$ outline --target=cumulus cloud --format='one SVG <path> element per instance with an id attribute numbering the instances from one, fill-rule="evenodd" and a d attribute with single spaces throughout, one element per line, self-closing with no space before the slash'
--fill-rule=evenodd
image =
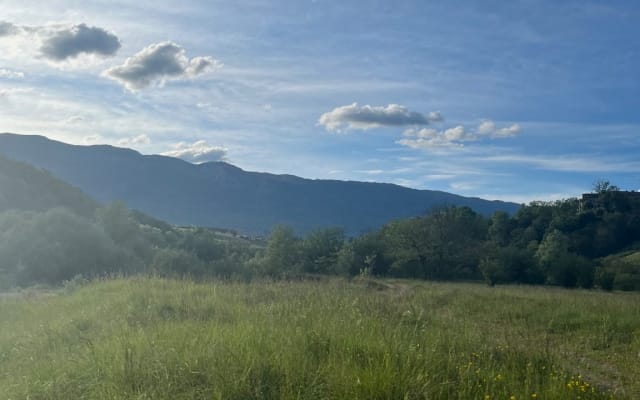
<path id="1" fill-rule="evenodd" d="M 151 143 L 151 140 L 148 135 L 144 134 L 141 134 L 133 137 L 125 138 L 121 139 L 117 142 L 118 146 L 124 147 L 128 147 L 136 145 L 147 145 Z"/>
<path id="2" fill-rule="evenodd" d="M 161 153 L 162 155 L 179 158 L 192 163 L 200 163 L 212 161 L 225 161 L 228 150 L 223 147 L 209 145 L 206 141 L 201 140 L 191 144 L 183 142 L 178 143 L 172 146 L 173 150 Z"/>
<path id="3" fill-rule="evenodd" d="M 40 48 L 41 54 L 47 59 L 58 62 L 75 57 L 81 54 L 93 54 L 101 56 L 111 56 L 115 55 L 121 46 L 119 39 L 116 35 L 98 27 L 91 27 L 83 23 L 81 24 L 56 30 L 46 35 Z"/>
<path id="4" fill-rule="evenodd" d="M 496 127 L 495 122 L 486 120 L 482 122 L 475 130 L 469 131 L 462 124 L 448 129 L 439 131 L 431 128 L 413 129 L 408 129 L 403 132 L 405 138 L 398 141 L 397 143 L 410 148 L 431 150 L 435 149 L 464 147 L 464 142 L 483 140 L 487 138 L 496 139 L 511 137 L 517 135 L 522 130 L 517 123 L 507 127 L 500 128 Z"/>
<path id="5" fill-rule="evenodd" d="M 137 91 L 155 84 L 161 86 L 168 80 L 185 79 L 192 78 L 205 72 L 223 66 L 220 62 L 210 57 L 195 57 L 190 59 L 186 57 L 184 48 L 174 43 L 168 41 L 150 45 L 126 60 L 124 64 L 110 68 L 103 72 L 103 75 L 122 84 L 130 91 Z"/>
<path id="6" fill-rule="evenodd" d="M 487 135 L 495 138 L 516 136 L 521 132 L 521 128 L 519 124 L 513 124 L 507 127 L 497 128 L 494 122 L 490 120 L 486 120 L 479 124 L 477 131 L 481 135 Z"/>
<path id="7" fill-rule="evenodd" d="M 79 65 L 76 60 L 82 55 L 95 56 L 102 58 L 115 55 L 121 46 L 120 41 L 116 35 L 102 28 L 88 25 L 84 23 L 74 25 L 66 24 L 54 24 L 35 26 L 16 25 L 10 22 L 0 21 L 0 37 L 3 41 L 3 48 L 4 54 L 14 58 L 22 58 L 26 55 L 44 60 L 57 66 L 65 62 L 73 60 L 69 65 Z"/>
<path id="8" fill-rule="evenodd" d="M 349 129 L 357 129 L 364 130 L 382 127 L 392 127 L 416 125 L 427 125 L 432 122 L 438 122 L 443 120 L 442 115 L 438 112 L 432 112 L 426 115 L 421 113 L 410 111 L 406 106 L 395 104 L 390 104 L 386 106 L 372 106 L 368 105 L 360 106 L 356 103 L 349 105 L 338 107 L 331 111 L 323 114 L 319 119 L 318 124 L 324 126 L 328 131 L 339 132 L 344 128 Z"/>

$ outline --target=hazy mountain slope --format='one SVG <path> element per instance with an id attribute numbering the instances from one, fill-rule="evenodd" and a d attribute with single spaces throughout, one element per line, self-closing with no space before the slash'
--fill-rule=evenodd
<path id="1" fill-rule="evenodd" d="M 123 200 L 130 206 L 175 224 L 188 224 L 229 228 L 252 233 L 265 233 L 275 224 L 287 224 L 302 232 L 321 226 L 342 226 L 350 233 L 356 233 L 379 226 L 392 219 L 419 215 L 435 207 L 447 204 L 466 205 L 481 213 L 490 214 L 497 210 L 516 211 L 518 204 L 463 197 L 440 191 L 415 190 L 389 184 L 304 179 L 293 176 L 244 171 L 226 163 L 219 162 L 196 165 L 174 158 L 154 155 L 144 156 L 132 150 L 105 146 L 75 146 L 53 141 L 41 136 L 0 134 L 0 153 L 51 171 L 56 176 L 80 188 L 100 201 Z"/>
<path id="2" fill-rule="evenodd" d="M 88 216 L 93 214 L 98 204 L 80 190 L 52 176 L 49 172 L 41 170 L 22 162 L 15 161 L 0 155 L 0 212 L 10 209 L 41 211 L 57 207 L 66 207 L 81 215 Z"/>

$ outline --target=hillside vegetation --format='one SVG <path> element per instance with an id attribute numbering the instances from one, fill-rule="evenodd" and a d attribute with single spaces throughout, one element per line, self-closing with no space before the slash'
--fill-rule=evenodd
<path id="1" fill-rule="evenodd" d="M 44 297 L 35 291 L 0 299 L 0 398 L 41 400 L 73 399 L 488 399 L 639 399 L 640 295 L 512 286 L 498 288 L 469 284 L 419 283 L 415 281 L 344 281 L 249 283 L 205 283 L 140 278 L 92 283 L 82 287 L 68 286 L 64 292 Z"/>
<path id="2" fill-rule="evenodd" d="M 85 216 L 92 215 L 98 206 L 97 202 L 86 195 L 80 190 L 54 177 L 48 172 L 35 168 L 31 165 L 16 161 L 0 155 L 0 212 L 13 209 L 44 211 L 56 207 L 64 207 L 72 209 L 77 213 Z"/>

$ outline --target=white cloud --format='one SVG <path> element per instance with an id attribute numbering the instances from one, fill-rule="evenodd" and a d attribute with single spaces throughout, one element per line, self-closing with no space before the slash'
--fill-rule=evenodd
<path id="1" fill-rule="evenodd" d="M 218 146 L 210 146 L 206 141 L 201 140 L 191 144 L 181 142 L 173 145 L 173 150 L 168 151 L 161 153 L 162 155 L 179 158 L 194 163 L 200 163 L 214 161 L 225 161 L 228 150 L 226 148 Z"/>
<path id="2" fill-rule="evenodd" d="M 172 42 L 168 41 L 150 45 L 126 60 L 124 64 L 110 68 L 103 72 L 103 75 L 122 84 L 130 91 L 137 91 L 153 85 L 162 86 L 168 80 L 189 79 L 208 71 L 223 67 L 220 62 L 210 57 L 197 57 L 190 59 L 186 57 L 184 48 Z"/>
<path id="3" fill-rule="evenodd" d="M 428 117 L 429 121 L 436 122 L 440 122 L 444 121 L 444 118 L 442 114 L 438 111 L 433 111 L 428 114 Z"/>
<path id="4" fill-rule="evenodd" d="M 451 148 L 459 148 L 464 147 L 464 142 L 477 141 L 487 138 L 496 139 L 510 137 L 517 135 L 521 130 L 519 124 L 514 124 L 508 127 L 502 128 L 497 128 L 494 122 L 488 120 L 482 122 L 475 131 L 469 131 L 462 125 L 460 125 L 440 131 L 432 128 L 412 129 L 408 129 L 403 132 L 404 139 L 397 141 L 397 143 L 410 148 L 429 150 Z"/>
<path id="5" fill-rule="evenodd" d="M 12 70 L 4 68 L 0 68 L 0 78 L 11 79 L 20 79 L 24 78 L 25 74 L 23 72 L 17 71 Z"/>
<path id="6" fill-rule="evenodd" d="M 151 144 L 151 140 L 148 135 L 144 134 L 141 134 L 133 137 L 125 138 L 118 140 L 117 145 L 123 147 L 129 147 L 137 145 L 147 145 Z"/>
<path id="7" fill-rule="evenodd" d="M 452 174 L 428 174 L 430 175 L 425 175 L 423 178 L 428 181 L 443 180 L 447 180 L 455 178 L 458 175 Z"/>
<path id="8" fill-rule="evenodd" d="M 442 121 L 443 117 L 439 112 L 432 112 L 427 115 L 411 111 L 406 106 L 395 104 L 390 104 L 386 106 L 375 106 L 365 105 L 360 107 L 356 102 L 349 105 L 338 107 L 331 111 L 323 114 L 318 120 L 318 124 L 324 126 L 326 130 L 334 132 L 341 132 L 342 128 L 364 130 L 382 127 L 391 127 L 415 125 L 426 125 L 432 122 Z"/>
<path id="9" fill-rule="evenodd" d="M 403 132 L 405 138 L 397 141 L 397 143 L 410 148 L 419 149 L 453 148 L 464 146 L 459 142 L 466 140 L 467 136 L 463 126 L 460 125 L 443 131 L 439 131 L 435 129 L 427 128 L 423 128 L 418 130 L 414 129 L 408 129 Z"/>
<path id="10" fill-rule="evenodd" d="M 370 170 L 366 170 L 356 171 L 363 174 L 372 175 L 379 175 L 385 173 L 385 171 L 380 169 L 372 169 Z"/>
<path id="11" fill-rule="evenodd" d="M 33 88 L 0 88 L 0 97 L 7 97 L 12 96 L 18 94 L 28 93 L 33 91 Z"/>
<path id="12" fill-rule="evenodd" d="M 521 132 L 521 128 L 519 124 L 513 124 L 507 127 L 497 128 L 494 122 L 490 120 L 485 120 L 478 126 L 477 133 L 480 135 L 487 135 L 494 138 L 509 137 L 515 136 Z"/>

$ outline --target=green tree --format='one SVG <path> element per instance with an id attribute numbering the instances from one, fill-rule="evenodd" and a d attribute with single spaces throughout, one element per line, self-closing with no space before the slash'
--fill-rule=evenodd
<path id="1" fill-rule="evenodd" d="M 96 211 L 96 218 L 98 222 L 117 245 L 123 248 L 130 250 L 137 257 L 145 261 L 150 261 L 153 256 L 153 252 L 150 245 L 140 228 L 140 224 L 137 222 L 132 213 L 123 202 L 115 201 Z"/>
<path id="2" fill-rule="evenodd" d="M 294 233 L 291 227 L 281 225 L 275 227 L 270 234 L 268 238 L 264 256 L 261 262 L 261 272 L 266 275 L 274 277 L 281 277 L 286 276 L 300 272 L 301 268 L 301 241 Z"/>
<path id="3" fill-rule="evenodd" d="M 502 211 L 498 211 L 493 214 L 488 230 L 489 239 L 495 243 L 500 246 L 506 246 L 510 242 L 511 236 L 511 231 L 513 228 L 512 220 L 508 213 Z"/>
<path id="4" fill-rule="evenodd" d="M 350 276 L 355 276 L 359 274 L 369 274 L 379 276 L 384 276 L 389 272 L 390 262 L 387 256 L 387 244 L 383 236 L 378 232 L 370 232 L 355 238 L 344 244 L 338 255 L 337 264 L 337 269 L 340 274 Z"/>
<path id="5" fill-rule="evenodd" d="M 310 273 L 332 274 L 336 272 L 336 266 L 339 253 L 344 243 L 345 237 L 343 228 L 325 228 L 315 230 L 307 234 L 304 239 L 301 247 L 304 271 Z"/>
<path id="6" fill-rule="evenodd" d="M 58 284 L 77 275 L 98 276 L 116 272 L 125 272 L 139 270 L 141 263 L 129 253 L 116 245 L 100 226 L 65 209 L 53 209 L 43 213 L 14 214 L 8 217 L 12 220 L 9 226 L 5 225 L 0 237 L 0 263 L 6 271 L 10 271 L 17 285 L 28 285 L 36 283 Z"/>

